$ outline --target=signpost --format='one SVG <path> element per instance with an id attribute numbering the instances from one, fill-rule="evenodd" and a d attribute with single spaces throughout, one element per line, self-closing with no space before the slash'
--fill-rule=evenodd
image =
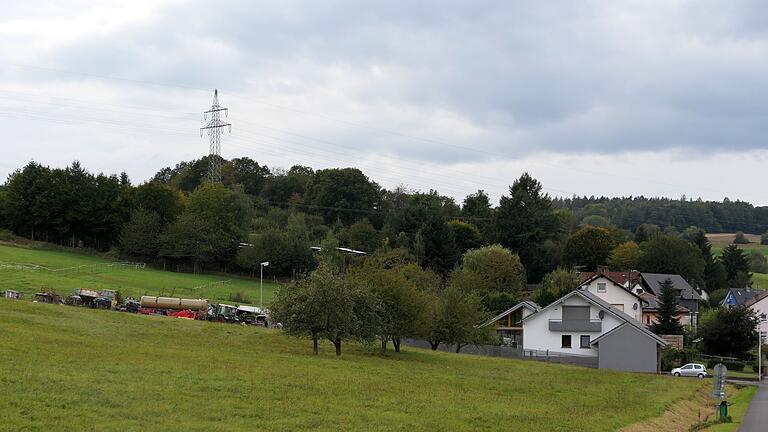
<path id="1" fill-rule="evenodd" d="M 713 390 L 712 395 L 715 400 L 720 400 L 719 409 L 719 416 L 723 419 L 728 416 L 727 409 L 727 403 L 725 400 L 726 396 L 725 391 L 725 385 L 727 373 L 727 368 L 722 363 L 718 363 L 714 368 L 713 385 Z"/>

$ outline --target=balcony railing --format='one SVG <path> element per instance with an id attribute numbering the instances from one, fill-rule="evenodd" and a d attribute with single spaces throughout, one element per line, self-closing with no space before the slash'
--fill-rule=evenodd
<path id="1" fill-rule="evenodd" d="M 602 328 L 602 321 L 598 319 L 594 320 L 581 319 L 575 320 L 567 320 L 549 319 L 549 331 L 572 331 L 595 332 L 600 332 Z"/>

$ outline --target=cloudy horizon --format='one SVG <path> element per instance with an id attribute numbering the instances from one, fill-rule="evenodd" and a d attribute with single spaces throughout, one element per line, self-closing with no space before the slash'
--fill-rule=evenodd
<path id="1" fill-rule="evenodd" d="M 198 135 L 203 111 L 210 107 L 213 88 L 220 88 L 222 105 L 229 107 L 233 131 L 222 138 L 222 157 L 248 156 L 272 168 L 356 166 L 382 186 L 439 191 L 460 201 L 468 194 L 483 188 L 496 200 L 524 170 L 541 180 L 549 195 L 700 197 L 707 200 L 737 199 L 768 206 L 765 129 L 768 124 L 768 23 L 768 4 L 756 1 L 726 2 L 654 1 L 590 2 L 390 2 L 376 5 L 338 1 L 222 2 L 212 12 L 204 2 L 179 0 L 90 2 L 72 0 L 7 6 L 0 23 L 0 123 L 6 131 L 0 177 L 31 161 L 62 167 L 77 159 L 91 171 L 111 173 L 126 171 L 135 183 L 145 181 L 161 168 L 206 155 L 209 143 Z"/>

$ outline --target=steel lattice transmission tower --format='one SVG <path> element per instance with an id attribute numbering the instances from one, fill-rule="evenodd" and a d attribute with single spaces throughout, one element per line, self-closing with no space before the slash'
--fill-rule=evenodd
<path id="1" fill-rule="evenodd" d="M 221 183 L 222 179 L 221 136 L 221 129 L 227 127 L 231 134 L 231 124 L 221 120 L 219 115 L 223 111 L 228 117 L 228 108 L 219 106 L 218 94 L 218 90 L 215 88 L 213 102 L 210 110 L 204 112 L 204 118 L 207 122 L 200 130 L 201 137 L 206 130 L 210 138 L 209 163 L 208 180 L 212 183 Z M 210 120 L 208 120 L 208 114 L 210 114 Z"/>

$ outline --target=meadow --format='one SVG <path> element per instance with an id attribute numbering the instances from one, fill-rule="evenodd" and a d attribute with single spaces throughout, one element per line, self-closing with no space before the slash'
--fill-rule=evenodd
<path id="1" fill-rule="evenodd" d="M 610 431 L 662 415 L 666 410 L 691 397 L 709 383 L 697 380 L 598 370 L 563 365 L 427 351 L 406 347 L 402 353 L 380 356 L 374 346 L 347 344 L 344 354 L 337 358 L 329 344 L 322 344 L 320 356 L 312 356 L 310 341 L 285 336 L 277 330 L 204 322 L 0 299 L 0 388 L 0 430 L 44 430 L 67 431 L 102 430 L 136 431 L 140 430 L 275 431 L 322 430 L 431 431 L 435 430 Z"/>
<path id="2" fill-rule="evenodd" d="M 213 301 L 230 301 L 235 293 L 245 298 L 241 303 L 259 304 L 259 280 L 219 274 L 199 274 L 179 273 L 148 268 L 140 269 L 118 266 L 109 266 L 115 262 L 95 256 L 77 253 L 70 250 L 44 249 L 13 245 L 0 245 L 0 291 L 9 289 L 23 292 L 30 299 L 37 291 L 52 290 L 62 295 L 70 295 L 75 288 L 102 289 L 112 289 L 119 290 L 122 296 L 138 298 L 142 295 L 158 295 L 194 298 L 206 298 Z M 264 298 L 266 304 L 270 301 L 277 284 L 264 281 Z M 41 266 L 51 270 L 42 269 L 32 270 L 29 265 Z M 24 268 L 8 264 L 27 264 Z"/>
<path id="3" fill-rule="evenodd" d="M 712 249 L 714 255 L 719 256 L 724 248 L 731 244 L 735 235 L 732 233 L 723 233 L 721 234 L 708 234 L 707 236 L 713 246 Z M 752 242 L 748 244 L 738 245 L 739 249 L 744 249 L 748 254 L 751 250 L 756 250 L 768 256 L 768 245 L 760 245 L 760 235 L 746 234 L 747 239 Z M 753 288 L 760 289 L 768 289 L 768 274 L 753 273 Z"/>

